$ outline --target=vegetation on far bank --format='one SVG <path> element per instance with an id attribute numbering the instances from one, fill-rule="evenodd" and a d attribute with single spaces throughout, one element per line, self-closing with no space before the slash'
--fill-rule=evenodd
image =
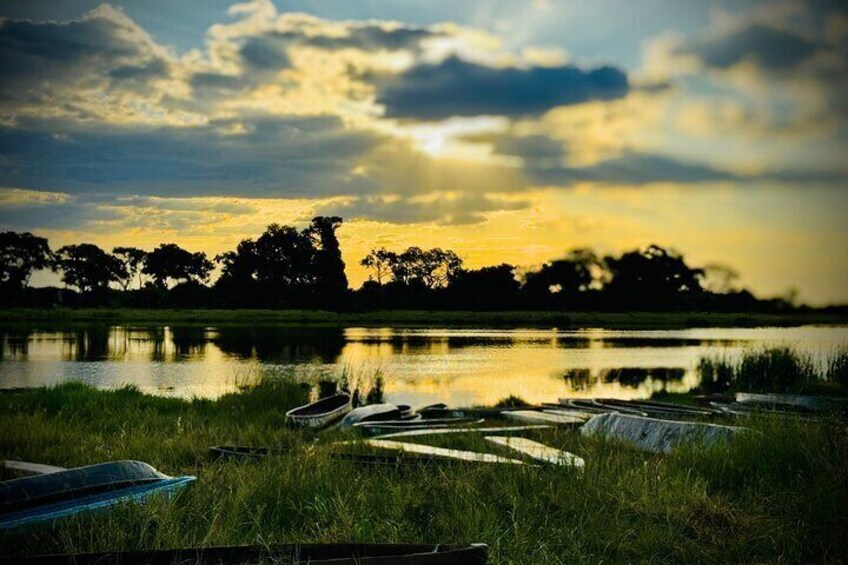
<path id="1" fill-rule="evenodd" d="M 543 311 L 500 311 L 486 312 L 407 310 L 382 310 L 366 312 L 334 312 L 323 310 L 217 309 L 66 308 L 13 308 L 0 310 L 0 324 L 56 325 L 97 323 L 151 325 L 175 324 L 180 325 L 317 326 L 335 327 L 354 326 L 395 326 L 418 327 L 448 326 L 457 327 L 529 327 L 550 328 L 667 329 L 701 327 L 741 327 L 796 326 L 810 324 L 848 324 L 848 314 L 820 311 L 797 311 L 780 313 L 732 312 L 565 312 Z"/>
<path id="2" fill-rule="evenodd" d="M 273 223 L 256 238 L 242 239 L 234 249 L 211 258 L 201 251 L 193 252 L 169 242 L 150 250 L 121 246 L 108 251 L 90 243 L 71 244 L 52 250 L 47 239 L 30 233 L 0 232 L 0 307 L 41 307 L 220 308 L 319 309 L 349 312 L 400 310 L 600 312 L 652 311 L 663 312 L 749 312 L 779 314 L 810 310 L 796 305 L 796 292 L 789 290 L 784 297 L 763 298 L 738 285 L 738 273 L 724 265 L 693 266 L 673 248 L 651 245 L 617 254 L 602 255 L 590 249 L 575 249 L 542 265 L 499 264 L 470 269 L 464 262 L 460 250 L 412 247 L 403 250 L 373 249 L 357 262 L 369 272 L 369 278 L 359 289 L 351 289 L 337 234 L 343 223 L 342 218 L 317 216 L 303 229 Z M 28 284 L 34 272 L 47 270 L 59 272 L 64 288 L 31 288 Z"/>
<path id="3" fill-rule="evenodd" d="M 731 444 L 705 449 L 683 448 L 670 455 L 653 455 L 565 430 L 536 432 L 528 436 L 574 453 L 587 460 L 583 476 L 567 468 L 528 468 L 457 464 L 434 467 L 367 467 L 328 458 L 331 441 L 347 436 L 335 430 L 316 433 L 284 428 L 284 411 L 307 400 L 308 389 L 288 378 L 265 378 L 237 393 L 214 400 L 185 400 L 148 396 L 130 388 L 101 392 L 80 384 L 0 393 L 0 457 L 74 466 L 119 459 L 141 459 L 170 474 L 195 474 L 199 480 L 174 500 L 161 499 L 60 521 L 53 527 L 0 535 L 2 554 L 93 551 L 229 544 L 291 542 L 371 542 L 488 543 L 493 564 L 636 562 L 838 562 L 848 558 L 844 542 L 848 534 L 848 438 L 844 422 L 745 421 L 759 433 L 741 436 Z M 214 461 L 207 448 L 218 443 L 289 447 L 289 454 L 256 463 Z M 436 442 L 423 437 L 414 441 L 482 451 L 500 451 L 479 437 L 454 437 Z"/>

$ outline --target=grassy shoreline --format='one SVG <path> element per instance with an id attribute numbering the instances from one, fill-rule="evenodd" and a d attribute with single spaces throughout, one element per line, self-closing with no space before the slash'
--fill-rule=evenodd
<path id="1" fill-rule="evenodd" d="M 580 328 L 601 327 L 611 329 L 668 329 L 702 327 L 737 327 L 796 326 L 810 324 L 848 324 L 848 316 L 821 312 L 801 312 L 781 314 L 744 313 L 674 312 L 551 312 L 529 311 L 479 312 L 457 311 L 411 311 L 407 310 L 342 313 L 314 310 L 132 309 L 114 309 L 100 308 L 78 309 L 56 308 L 52 309 L 10 309 L 0 311 L 0 324 L 67 325 L 95 323 L 149 325 L 171 324 L 188 325 L 312 326 L 319 327 L 370 326 L 432 327 L 437 326 L 474 327 L 539 327 Z"/>
<path id="2" fill-rule="evenodd" d="M 844 422 L 800 423 L 748 422 L 758 433 L 743 435 L 732 444 L 706 449 L 681 449 L 669 455 L 652 455 L 582 436 L 575 430 L 542 431 L 528 436 L 582 456 L 588 462 L 583 477 L 565 468 L 504 468 L 492 465 L 455 465 L 433 468 L 367 468 L 328 458 L 328 443 L 345 436 L 332 429 L 319 434 L 283 428 L 284 411 L 306 399 L 306 389 L 289 379 L 266 379 L 243 391 L 212 400 L 183 400 L 145 395 L 133 389 L 96 390 L 77 383 L 0 394 L 0 429 L 15 432 L 0 434 L 0 457 L 72 466 L 119 459 L 141 459 L 170 474 L 195 474 L 199 480 L 177 498 L 72 518 L 50 528 L 0 536 L 0 554 L 93 551 L 249 543 L 358 541 L 367 542 L 489 543 L 492 563 L 705 562 L 840 562 L 848 557 L 844 544 L 848 531 L 848 487 L 843 474 L 848 465 L 848 438 Z M 210 445 L 231 443 L 288 447 L 290 454 L 253 464 L 213 461 L 206 452 Z M 479 438 L 451 438 L 439 444 L 479 451 L 494 449 Z"/>

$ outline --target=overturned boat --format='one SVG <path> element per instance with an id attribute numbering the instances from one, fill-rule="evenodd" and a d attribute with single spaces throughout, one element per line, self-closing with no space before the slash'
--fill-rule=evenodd
<path id="1" fill-rule="evenodd" d="M 147 463 L 127 460 L 111 462 L 42 474 L 0 482 L 0 530 L 15 528 L 50 521 L 83 512 L 101 509 L 124 502 L 137 502 L 155 494 L 173 494 L 195 480 L 193 476 L 172 477 L 161 473 Z"/>
<path id="2" fill-rule="evenodd" d="M 598 436 L 630 444 L 638 448 L 655 453 L 668 453 L 678 446 L 695 444 L 708 446 L 718 442 L 730 440 L 737 434 L 746 430 L 746 428 L 695 422 L 685 422 L 659 419 L 616 413 L 598 414 L 581 427 L 581 433 L 585 436 Z"/>

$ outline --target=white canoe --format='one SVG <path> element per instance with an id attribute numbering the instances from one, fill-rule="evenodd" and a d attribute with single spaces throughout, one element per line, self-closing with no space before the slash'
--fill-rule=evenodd
<path id="1" fill-rule="evenodd" d="M 527 423 L 540 424 L 550 424 L 559 426 L 574 425 L 579 425 L 585 422 L 584 417 L 561 413 L 554 413 L 526 410 L 504 411 L 503 416 L 509 419 Z"/>
<path id="2" fill-rule="evenodd" d="M 523 437 L 486 436 L 485 439 L 490 442 L 499 445 L 504 446 L 519 452 L 539 461 L 556 465 L 574 467 L 582 470 L 585 464 L 583 459 L 569 452 L 563 451 Z"/>
<path id="3" fill-rule="evenodd" d="M 424 454 L 429 456 L 443 458 L 474 462 L 511 464 L 524 465 L 523 461 L 507 458 L 492 454 L 467 451 L 437 447 L 433 446 L 378 439 L 372 439 L 363 441 L 366 445 L 379 448 L 397 450 L 410 453 Z"/>
<path id="4" fill-rule="evenodd" d="M 351 411 L 352 405 L 352 400 L 350 395 L 346 394 L 340 394 L 323 398 L 316 402 L 293 409 L 286 413 L 286 422 L 291 425 L 300 427 L 321 428 L 341 418 L 347 413 Z"/>

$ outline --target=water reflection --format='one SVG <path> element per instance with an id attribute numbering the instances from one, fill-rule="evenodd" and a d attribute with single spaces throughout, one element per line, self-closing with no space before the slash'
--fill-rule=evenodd
<path id="1" fill-rule="evenodd" d="M 536 403 L 563 396 L 645 398 L 659 391 L 685 391 L 697 385 L 696 365 L 701 355 L 720 354 L 731 358 L 751 347 L 784 343 L 815 354 L 848 343 L 848 327 L 694 329 L 673 331 L 614 331 L 594 329 L 577 331 L 362 328 L 326 329 L 173 326 L 144 327 L 91 325 L 79 329 L 50 331 L 27 328 L 0 329 L 0 387 L 39 386 L 77 379 L 103 388 L 132 383 L 146 391 L 169 395 L 213 397 L 234 389 L 243 377 L 281 368 L 298 374 L 340 372 L 346 367 L 366 375 L 378 370 L 386 377 L 386 398 L 415 405 L 442 401 L 455 405 L 492 403 L 512 393 Z"/>

